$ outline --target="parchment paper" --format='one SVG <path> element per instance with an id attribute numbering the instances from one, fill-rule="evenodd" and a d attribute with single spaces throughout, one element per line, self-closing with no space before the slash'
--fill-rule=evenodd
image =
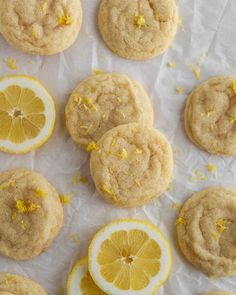
<path id="1" fill-rule="evenodd" d="M 158 295 L 196 295 L 215 289 L 219 289 L 236 291 L 236 278 L 209 279 L 191 266 L 183 259 L 176 244 L 175 229 L 174 224 L 177 214 L 172 202 L 183 203 L 193 192 L 212 185 L 221 185 L 236 188 L 235 180 L 236 174 L 236 159 L 229 157 L 221 157 L 211 156 L 195 147 L 186 137 L 183 126 L 183 108 L 187 95 L 198 82 L 189 65 L 195 65 L 201 58 L 201 81 L 215 75 L 236 75 L 236 0 L 180 0 L 179 7 L 185 29 L 181 25 L 173 46 L 163 56 L 144 62 L 127 61 L 112 54 L 102 41 L 97 30 L 96 19 L 99 0 L 82 0 L 84 15 L 83 27 L 78 39 L 70 49 L 58 55 L 50 57 L 40 57 L 23 54 L 13 49 L 0 37 L 0 57 L 4 59 L 10 57 L 16 59 L 19 69 L 15 71 L 9 69 L 3 59 L 0 63 L 0 76 L 16 73 L 23 73 L 37 77 L 55 97 L 57 106 L 57 123 L 52 138 L 41 148 L 29 154 L 17 156 L 0 153 L 0 170 L 21 167 L 32 168 L 42 173 L 51 181 L 60 193 L 75 193 L 69 205 L 65 206 L 65 223 L 63 229 L 53 245 L 47 252 L 28 262 L 16 262 L 0 256 L 0 271 L 14 272 L 28 276 L 40 282 L 46 289 L 50 295 L 56 295 L 61 287 L 65 289 L 65 284 L 68 273 L 76 258 L 85 256 L 91 238 L 101 226 L 114 219 L 127 217 L 147 219 L 159 226 L 170 240 L 174 258 L 172 272 L 166 284 L 159 290 Z M 105 72 L 121 72 L 141 81 L 151 97 L 155 110 L 155 127 L 159 128 L 171 141 L 175 154 L 175 178 L 172 189 L 165 194 L 154 204 L 137 209 L 123 210 L 108 204 L 100 198 L 91 181 L 88 185 L 80 184 L 74 188 L 72 178 L 81 171 L 89 177 L 88 162 L 88 155 L 73 143 L 65 129 L 64 120 L 64 108 L 70 93 L 80 80 L 90 74 L 96 67 Z M 217 173 L 208 173 L 206 167 L 207 162 L 217 165 Z M 176 94 L 175 86 L 184 86 L 184 94 Z M 171 69 L 166 63 L 176 61 L 176 67 Z M 196 168 L 199 175 L 193 174 Z M 202 57 L 208 52 L 207 59 Z"/>

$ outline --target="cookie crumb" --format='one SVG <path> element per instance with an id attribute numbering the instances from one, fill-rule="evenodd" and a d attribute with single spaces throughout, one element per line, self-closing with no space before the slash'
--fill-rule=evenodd
<path id="1" fill-rule="evenodd" d="M 89 183 L 88 182 L 88 178 L 85 176 L 81 174 L 79 179 L 80 183 L 85 184 Z"/>
<path id="2" fill-rule="evenodd" d="M 179 94 L 183 94 L 184 90 L 184 87 L 180 86 L 176 86 L 175 91 Z"/>
<path id="3" fill-rule="evenodd" d="M 145 17 L 142 15 L 136 15 L 135 18 L 134 24 L 140 29 L 143 27 L 145 27 L 146 23 Z"/>

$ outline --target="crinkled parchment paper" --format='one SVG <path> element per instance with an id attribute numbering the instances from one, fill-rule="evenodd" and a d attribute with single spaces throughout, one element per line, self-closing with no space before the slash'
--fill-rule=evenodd
<path id="1" fill-rule="evenodd" d="M 57 123 L 52 138 L 41 148 L 26 155 L 17 156 L 0 153 L 0 171 L 17 167 L 32 168 L 44 174 L 54 185 L 60 193 L 75 193 L 69 205 L 65 206 L 65 223 L 63 229 L 53 245 L 47 252 L 28 262 L 16 262 L 0 256 L 0 271 L 14 272 L 28 276 L 40 282 L 46 289 L 50 295 L 57 295 L 60 287 L 64 288 L 67 275 L 76 258 L 85 256 L 91 238 L 98 229 L 113 219 L 129 217 L 147 219 L 159 226 L 170 240 L 174 258 L 172 272 L 166 284 L 159 290 L 158 295 L 197 295 L 213 289 L 236 290 L 236 278 L 209 279 L 189 265 L 180 254 L 176 242 L 174 222 L 177 214 L 174 202 L 184 202 L 193 192 L 212 185 L 222 185 L 236 188 L 236 162 L 235 158 L 212 156 L 196 148 L 186 137 L 183 126 L 183 110 L 186 96 L 198 82 L 195 77 L 190 65 L 195 65 L 201 60 L 201 81 L 216 75 L 236 75 L 236 0 L 179 0 L 179 10 L 183 20 L 172 48 L 162 56 L 145 62 L 137 62 L 125 60 L 114 55 L 107 49 L 99 35 L 96 24 L 96 19 L 99 0 L 83 0 L 84 19 L 82 30 L 76 43 L 68 50 L 58 55 L 50 57 L 36 57 L 23 54 L 9 47 L 0 36 L 0 76 L 15 73 L 31 74 L 41 80 L 54 96 L 57 104 Z M 64 118 L 64 108 L 69 95 L 78 82 L 92 72 L 96 68 L 109 72 L 115 71 L 127 74 L 143 83 L 149 94 L 155 109 L 155 126 L 165 133 L 172 144 L 175 154 L 175 178 L 172 188 L 154 204 L 135 209 L 119 209 L 106 203 L 98 195 L 89 176 L 88 163 L 88 155 L 73 143 L 65 129 Z M 89 185 L 80 184 L 73 186 L 72 177 L 80 172 L 89 177 Z M 10 70 L 2 59 L 9 57 L 14 58 L 17 62 L 18 70 Z M 209 162 L 217 166 L 217 173 L 208 172 L 205 165 Z M 184 87 L 184 94 L 177 94 L 175 90 L 176 86 Z M 168 62 L 176 62 L 176 68 L 168 68 Z"/>

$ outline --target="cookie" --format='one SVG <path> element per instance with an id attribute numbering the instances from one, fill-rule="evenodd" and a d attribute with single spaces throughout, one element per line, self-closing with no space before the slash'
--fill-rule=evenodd
<path id="1" fill-rule="evenodd" d="M 122 207 L 131 207 L 140 206 L 150 202 L 165 192 L 172 179 L 173 167 L 173 157 L 171 147 L 165 136 L 155 129 L 147 125 L 132 123 L 133 124 L 121 125 L 107 132 L 103 136 L 98 142 L 91 154 L 90 164 L 91 174 L 97 189 L 104 198 L 112 203 Z"/>
<path id="2" fill-rule="evenodd" d="M 58 194 L 52 185 L 41 175 L 33 171 L 24 169 L 16 169 L 0 173 L 0 254 L 7 256 L 16 260 L 27 260 L 39 255 L 49 247 L 58 234 L 62 226 L 63 220 L 63 209 Z"/>
<path id="3" fill-rule="evenodd" d="M 126 124 L 135 122 L 153 125 L 153 110 L 147 94 L 139 82 L 131 79 L 125 75 L 114 73 L 109 74 L 104 73 L 97 75 L 93 75 L 81 82 L 73 92 L 66 107 L 66 122 L 67 128 L 72 138 L 82 147 L 86 149 L 91 142 L 96 142 L 109 130 L 119 125 Z"/>
<path id="4" fill-rule="evenodd" d="M 82 10 L 80 0 L 59 0 L 55 1 L 49 0 L 45 0 L 41 1 L 37 0 L 0 0 L 0 31 L 8 43 L 17 49 L 27 53 L 41 55 L 51 55 L 56 54 L 66 49 L 72 45 L 76 39 L 81 27 L 82 21 Z"/>
<path id="5" fill-rule="evenodd" d="M 228 155 L 236 156 L 236 78 L 230 77 L 216 77 L 206 81 L 193 90 L 193 91 L 188 98 L 185 110 L 185 128 L 188 136 L 195 145 L 211 154 Z"/>
<path id="6" fill-rule="evenodd" d="M 42 288 L 39 284 L 32 280 L 15 274 L 5 273 L 0 273 L 0 295 L 13 295 L 17 294 L 22 295 L 47 295 L 46 291 Z"/>
<path id="7" fill-rule="evenodd" d="M 208 292 L 201 295 L 236 295 L 236 293 L 232 292 L 218 291 L 214 291 L 212 292 Z"/>
<path id="8" fill-rule="evenodd" d="M 236 191 L 224 188 L 215 187 L 217 188 L 211 188 L 197 192 L 189 199 L 186 202 L 181 209 L 179 217 L 176 222 L 177 230 L 177 237 L 180 249 L 187 260 L 194 266 L 207 275 L 216 277 L 234 275 L 236 274 L 236 259 L 235 261 L 236 250 Z"/>
<path id="9" fill-rule="evenodd" d="M 105 43 L 113 52 L 122 57 L 134 60 L 145 60 L 160 55 L 166 51 L 173 41 L 177 31 L 178 23 L 178 12 L 175 0 L 102 0 L 100 5 L 98 19 L 98 24 L 100 32 Z"/>

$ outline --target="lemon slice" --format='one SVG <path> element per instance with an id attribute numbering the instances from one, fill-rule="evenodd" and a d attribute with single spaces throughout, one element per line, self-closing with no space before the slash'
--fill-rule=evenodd
<path id="1" fill-rule="evenodd" d="M 87 257 L 78 261 L 73 268 L 69 276 L 67 284 L 67 295 L 107 295 L 97 287 L 91 277 L 88 271 L 88 268 Z"/>
<path id="2" fill-rule="evenodd" d="M 54 100 L 44 87 L 34 78 L 27 76 L 20 76 L 15 75 L 11 76 L 7 76 L 0 79 L 0 150 L 18 154 L 28 152 L 40 146 L 48 140 L 53 130 L 55 122 L 55 107 Z"/>
<path id="3" fill-rule="evenodd" d="M 112 222 L 99 231 L 95 236 L 89 248 L 89 271 L 94 281 L 102 290 L 108 294 L 117 295 L 142 295 L 153 294 L 164 283 L 168 276 L 171 268 L 172 258 L 170 247 L 168 242 L 159 229 L 150 223 L 145 221 L 127 219 L 123 219 Z"/>

